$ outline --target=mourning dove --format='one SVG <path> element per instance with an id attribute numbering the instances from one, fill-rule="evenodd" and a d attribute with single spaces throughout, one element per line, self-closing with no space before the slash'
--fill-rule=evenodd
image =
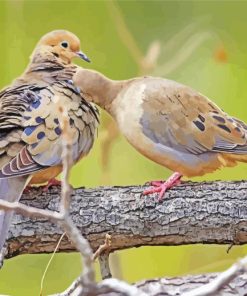
<path id="1" fill-rule="evenodd" d="M 239 162 L 247 162 L 247 125 L 241 121 L 228 115 L 206 97 L 185 85 L 167 79 L 151 77 L 143 77 L 122 81 L 113 81 L 97 72 L 84 69 L 79 69 L 73 79 L 75 84 L 81 88 L 82 93 L 87 100 L 95 103 L 107 111 L 116 121 L 121 132 L 134 147 L 143 155 L 157 163 L 175 172 L 166 182 L 152 182 L 153 188 L 146 190 L 144 194 L 159 192 L 159 200 L 162 200 L 166 190 L 179 183 L 182 176 L 192 177 L 204 175 L 222 167 L 234 166 Z"/>
<path id="2" fill-rule="evenodd" d="M 98 124 L 98 110 L 91 104 L 84 100 L 79 91 L 73 84 L 72 78 L 78 66 L 71 64 L 72 59 L 76 57 L 89 61 L 88 57 L 80 51 L 80 40 L 73 34 L 66 31 L 52 31 L 40 39 L 32 55 L 30 63 L 24 73 L 9 86 L 0 92 L 0 198 L 11 202 L 18 201 L 26 185 L 36 183 L 43 183 L 58 175 L 62 169 L 62 142 L 61 131 L 62 117 L 61 110 L 67 113 L 69 118 L 68 132 L 71 138 L 73 147 L 73 160 L 77 161 L 89 152 L 93 144 Z M 0 218 L 0 250 L 3 247 L 9 227 L 12 214 L 1 211 Z"/>

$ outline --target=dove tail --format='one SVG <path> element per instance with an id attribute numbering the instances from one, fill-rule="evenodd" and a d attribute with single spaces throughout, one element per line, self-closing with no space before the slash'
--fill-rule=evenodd
<path id="1" fill-rule="evenodd" d="M 1 199 L 12 202 L 17 201 L 19 201 L 24 189 L 29 181 L 30 180 L 29 176 L 20 176 L 20 177 L 0 179 L 0 199 Z M 3 247 L 7 237 L 9 228 L 11 223 L 11 220 L 13 215 L 13 211 L 9 211 L 7 212 L 0 210 L 0 251 L 1 251 Z"/>

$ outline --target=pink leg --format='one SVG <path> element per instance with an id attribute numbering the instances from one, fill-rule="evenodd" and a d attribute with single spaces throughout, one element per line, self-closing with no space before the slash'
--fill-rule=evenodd
<path id="1" fill-rule="evenodd" d="M 182 174 L 175 172 L 165 181 L 164 182 L 160 181 L 155 181 L 151 182 L 151 185 L 155 187 L 148 189 L 143 192 L 143 195 L 146 195 L 154 193 L 159 193 L 158 201 L 162 201 L 164 197 L 165 192 L 169 189 L 179 184 L 180 184 L 181 180 Z"/>

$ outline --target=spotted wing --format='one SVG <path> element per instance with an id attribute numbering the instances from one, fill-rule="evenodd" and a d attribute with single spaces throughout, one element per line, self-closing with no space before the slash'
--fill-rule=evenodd
<path id="1" fill-rule="evenodd" d="M 17 118 L 13 117 L 10 125 L 6 126 L 6 133 L 3 142 L 4 159 L 1 171 L 2 177 L 6 177 L 26 174 L 51 166 L 61 164 L 62 160 L 62 141 L 61 132 L 62 114 L 65 110 L 69 116 L 69 134 L 73 143 L 73 156 L 74 160 L 78 159 L 82 153 L 87 154 L 93 145 L 94 137 L 97 126 L 97 113 L 93 107 L 81 98 L 77 90 L 69 82 L 57 82 L 42 88 L 30 87 L 21 91 L 20 97 L 24 97 L 25 103 L 18 114 Z M 17 144 L 19 145 L 17 151 L 9 156 L 7 152 L 9 144 L 6 140 L 7 128 L 18 132 L 18 139 Z M 21 106 L 16 104 L 15 108 L 19 110 Z"/>
<path id="2" fill-rule="evenodd" d="M 26 148 L 26 144 L 21 137 L 24 129 L 23 122 L 23 115 L 31 103 L 30 98 L 27 94 L 30 92 L 35 92 L 38 88 L 34 85 L 21 84 L 9 87 L 0 92 L 0 178 L 10 177 L 11 176 L 27 174 L 31 171 L 36 171 L 42 169 L 41 166 L 33 161 Z"/>
<path id="3" fill-rule="evenodd" d="M 189 152 L 195 154 L 199 154 L 210 151 L 240 154 L 247 154 L 247 127 L 245 123 L 228 115 L 206 97 L 187 87 L 177 83 L 162 79 L 163 88 L 159 88 L 159 93 L 146 94 L 143 103 L 143 114 L 140 122 L 144 133 L 155 142 L 175 149 L 179 151 Z"/>
<path id="4" fill-rule="evenodd" d="M 87 154 L 93 145 L 95 134 L 97 127 L 97 112 L 93 106 L 85 101 L 80 95 L 77 89 L 67 82 L 55 82 L 52 86 L 42 90 L 39 94 L 40 99 L 33 103 L 24 115 L 26 119 L 25 123 L 25 127 L 22 138 L 28 145 L 28 150 L 34 160 L 42 166 L 52 166 L 61 164 L 62 152 L 62 144 L 61 129 L 64 110 L 68 114 L 69 122 L 68 133 L 72 141 L 72 149 L 73 159 L 76 161 L 83 154 Z"/>

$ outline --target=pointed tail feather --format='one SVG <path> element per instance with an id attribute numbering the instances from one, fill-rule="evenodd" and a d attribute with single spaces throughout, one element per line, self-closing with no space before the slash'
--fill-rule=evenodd
<path id="1" fill-rule="evenodd" d="M 29 176 L 21 176 L 19 177 L 12 178 L 6 179 L 0 179 L 0 199 L 1 199 L 12 202 L 19 201 L 24 189 L 29 181 Z M 10 228 L 11 220 L 13 215 L 13 211 L 9 211 L 7 212 L 0 210 L 0 251 L 1 251 L 3 247 L 7 237 L 9 228 Z"/>

